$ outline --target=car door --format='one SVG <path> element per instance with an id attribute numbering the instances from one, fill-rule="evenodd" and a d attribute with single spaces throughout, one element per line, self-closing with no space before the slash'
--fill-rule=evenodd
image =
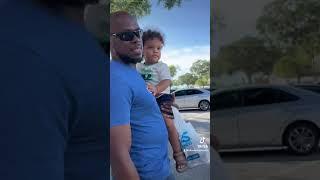
<path id="1" fill-rule="evenodd" d="M 186 106 L 185 104 L 186 90 L 180 90 L 178 91 L 177 91 L 174 93 L 175 97 L 175 102 L 179 107 L 180 108 L 185 108 Z"/>
<path id="2" fill-rule="evenodd" d="M 240 136 L 239 134 L 240 142 L 240 146 L 265 146 L 278 145 L 281 141 L 281 132 L 282 124 L 289 119 L 290 115 L 289 111 L 287 111 L 288 105 L 291 101 L 295 100 L 297 97 L 284 92 L 278 89 L 268 88 L 255 88 L 242 91 L 242 95 L 244 102 L 244 106 L 238 116 L 239 128 Z"/>
<path id="3" fill-rule="evenodd" d="M 203 94 L 203 92 L 199 90 L 195 89 L 188 89 L 190 90 L 186 90 L 186 94 L 185 103 L 186 107 L 191 108 L 198 108 L 198 105 L 201 98 L 201 94 Z"/>
<path id="4" fill-rule="evenodd" d="M 221 148 L 228 148 L 237 147 L 239 143 L 239 133 L 238 126 L 237 117 L 240 112 L 239 109 L 241 106 L 242 102 L 237 91 L 232 91 L 228 92 L 224 92 L 213 94 L 212 99 L 212 107 L 213 113 L 212 117 L 211 126 L 213 126 L 213 133 L 218 137 Z"/>

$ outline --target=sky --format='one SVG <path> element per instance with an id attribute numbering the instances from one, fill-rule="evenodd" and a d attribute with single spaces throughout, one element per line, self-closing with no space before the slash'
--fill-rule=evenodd
<path id="1" fill-rule="evenodd" d="M 176 77 L 185 73 L 188 72 L 193 62 L 200 59 L 210 60 L 210 0 L 183 0 L 181 7 L 175 7 L 169 11 L 161 6 L 163 5 L 158 5 L 157 0 L 152 0 L 152 5 L 151 14 L 138 20 L 140 27 L 144 29 L 151 28 L 160 30 L 165 36 L 165 45 L 162 51 L 162 55 L 161 60 L 169 65 L 177 65 L 181 68 Z"/>

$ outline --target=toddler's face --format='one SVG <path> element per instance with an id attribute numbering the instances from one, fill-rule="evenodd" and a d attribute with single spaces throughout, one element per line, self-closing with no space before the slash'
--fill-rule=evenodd
<path id="1" fill-rule="evenodd" d="M 148 64 L 153 64 L 158 62 L 161 57 L 161 52 L 163 45 L 163 43 L 157 38 L 153 38 L 155 39 L 152 39 L 145 41 L 143 50 L 144 54 L 145 62 Z"/>

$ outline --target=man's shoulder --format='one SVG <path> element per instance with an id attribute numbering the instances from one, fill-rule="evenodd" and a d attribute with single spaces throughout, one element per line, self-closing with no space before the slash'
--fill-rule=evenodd
<path id="1" fill-rule="evenodd" d="M 115 61 L 116 60 L 110 60 L 110 75 L 124 75 L 125 73 L 125 67 L 121 64 L 120 63 Z"/>
<path id="2" fill-rule="evenodd" d="M 111 84 L 128 84 L 131 80 L 135 78 L 136 77 L 132 74 L 131 69 L 124 66 L 121 63 L 113 61 L 110 62 L 110 74 Z"/>

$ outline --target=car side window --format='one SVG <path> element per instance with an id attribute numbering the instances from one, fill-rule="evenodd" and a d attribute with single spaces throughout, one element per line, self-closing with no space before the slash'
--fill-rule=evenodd
<path id="1" fill-rule="evenodd" d="M 320 93 L 320 88 L 311 88 L 311 92 L 312 91 L 316 93 Z"/>
<path id="2" fill-rule="evenodd" d="M 185 90 L 180 90 L 182 91 L 178 91 L 174 93 L 176 97 L 181 96 L 187 95 L 186 94 Z"/>
<path id="3" fill-rule="evenodd" d="M 266 90 L 262 88 L 257 88 L 259 89 L 255 89 L 245 90 L 243 91 L 244 101 L 245 106 L 252 106 L 259 105 L 270 104 L 274 103 L 274 102 L 276 98 L 275 96 L 276 96 L 273 92 L 267 91 Z"/>
<path id="4" fill-rule="evenodd" d="M 241 97 L 240 99 L 239 93 L 235 92 L 236 91 L 233 91 L 229 92 L 224 92 L 217 94 L 213 95 L 212 97 L 213 103 L 212 101 L 213 110 L 217 110 L 228 109 L 238 107 L 240 107 L 242 104 Z"/>
<path id="5" fill-rule="evenodd" d="M 306 86 L 304 87 L 301 88 L 317 93 L 320 93 L 320 87 Z"/>
<path id="6" fill-rule="evenodd" d="M 198 94 L 202 94 L 203 92 L 199 90 L 187 90 L 187 95 L 193 95 Z"/>
<path id="7" fill-rule="evenodd" d="M 199 90 L 194 90 L 194 94 L 203 94 L 203 92 Z"/>
<path id="8" fill-rule="evenodd" d="M 299 100 L 299 97 L 296 96 L 292 94 L 279 90 L 278 89 L 278 93 L 277 102 L 281 103 L 282 102 L 289 102 Z"/>
<path id="9" fill-rule="evenodd" d="M 243 92 L 244 98 L 244 102 L 245 106 L 251 106 L 262 105 L 278 103 L 285 102 L 294 101 L 298 99 L 296 96 L 290 94 L 280 90 L 269 88 L 259 88 L 255 89 L 245 90 Z"/>

